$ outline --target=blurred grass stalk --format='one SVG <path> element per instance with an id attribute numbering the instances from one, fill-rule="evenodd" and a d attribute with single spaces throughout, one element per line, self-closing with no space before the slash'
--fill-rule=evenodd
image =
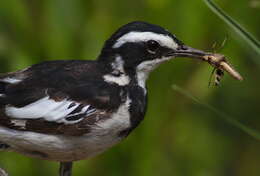
<path id="1" fill-rule="evenodd" d="M 260 42 L 231 17 L 228 15 L 219 7 L 211 0 L 204 0 L 204 1 L 211 10 L 217 15 L 233 29 L 239 36 L 245 40 L 246 44 L 248 44 L 260 57 Z M 260 132 L 243 124 L 235 119 L 224 113 L 212 106 L 206 103 L 201 102 L 201 101 L 193 96 L 188 92 L 176 85 L 172 85 L 173 91 L 174 90 L 178 92 L 202 106 L 217 114 L 220 117 L 230 124 L 238 128 L 249 135 L 255 138 L 256 139 L 260 140 Z M 260 61 L 257 57 L 253 57 L 251 58 L 255 58 L 255 62 L 260 65 Z"/>
<path id="2" fill-rule="evenodd" d="M 249 32 L 245 29 L 237 22 L 231 17 L 227 14 L 211 0 L 204 0 L 204 1 L 209 8 L 226 23 L 243 39 L 245 40 L 246 44 L 248 44 L 260 57 L 260 42 Z M 254 58 L 256 63 L 260 65 L 260 59 L 256 57 L 251 57 Z"/>
<path id="3" fill-rule="evenodd" d="M 198 104 L 206 108 L 215 113 L 220 117 L 230 124 L 238 128 L 244 132 L 258 140 L 260 140 L 260 132 L 259 132 L 256 130 L 243 124 L 235 119 L 217 109 L 210 105 L 206 103 L 204 103 L 192 95 L 191 94 L 180 87 L 174 84 L 175 85 L 172 85 L 173 90 L 177 91 L 178 92 L 183 95 L 192 100 Z"/>

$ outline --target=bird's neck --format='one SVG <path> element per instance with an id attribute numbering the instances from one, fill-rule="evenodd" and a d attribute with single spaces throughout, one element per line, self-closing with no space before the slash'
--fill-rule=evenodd
<path id="1" fill-rule="evenodd" d="M 158 58 L 158 62 L 157 60 L 148 60 L 141 63 L 136 67 L 135 71 L 136 75 L 136 79 L 139 86 L 143 88 L 145 91 L 146 89 L 146 80 L 148 79 L 149 75 L 154 69 L 158 67 L 158 66 L 161 61 Z"/>
<path id="2" fill-rule="evenodd" d="M 118 55 L 113 58 L 108 58 L 111 60 L 108 62 L 106 62 L 107 67 L 109 67 L 108 72 L 105 76 L 104 74 L 104 80 L 108 82 L 116 83 L 120 86 L 130 86 L 132 85 L 139 86 L 144 89 L 145 93 L 146 91 L 146 80 L 148 79 L 149 73 L 157 66 L 153 63 L 148 61 L 142 63 L 135 67 L 128 67 L 125 63 L 121 56 Z"/>

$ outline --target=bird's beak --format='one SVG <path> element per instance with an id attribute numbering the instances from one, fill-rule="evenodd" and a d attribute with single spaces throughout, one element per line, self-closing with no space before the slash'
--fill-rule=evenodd
<path id="1" fill-rule="evenodd" d="M 203 59 L 204 55 L 205 56 L 210 54 L 201 50 L 196 49 L 185 45 L 182 45 L 182 46 L 171 52 L 170 51 L 170 56 L 179 57 L 185 57 L 194 58 Z"/>
<path id="2" fill-rule="evenodd" d="M 215 68 L 220 69 L 227 72 L 228 73 L 234 78 L 238 80 L 243 80 L 242 76 L 234 69 L 230 63 L 228 63 L 224 55 L 214 53 L 206 52 L 205 52 L 201 50 L 195 49 L 191 47 L 184 45 L 183 45 L 178 48 L 174 50 L 172 50 L 169 54 L 169 56 L 176 57 L 183 57 L 196 58 L 201 60 L 207 62 Z"/>

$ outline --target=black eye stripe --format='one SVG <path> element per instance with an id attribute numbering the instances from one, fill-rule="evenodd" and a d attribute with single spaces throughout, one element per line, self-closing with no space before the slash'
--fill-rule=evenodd
<path id="1" fill-rule="evenodd" d="M 153 40 L 148 40 L 150 41 L 146 41 L 148 42 L 146 43 L 148 51 L 155 52 L 156 52 L 156 51 L 160 46 L 160 45 L 157 41 Z"/>

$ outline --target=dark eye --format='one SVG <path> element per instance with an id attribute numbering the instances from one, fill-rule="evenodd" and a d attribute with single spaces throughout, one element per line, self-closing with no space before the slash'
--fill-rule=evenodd
<path id="1" fill-rule="evenodd" d="M 149 40 L 148 42 L 147 40 L 147 46 L 148 52 L 149 52 L 153 54 L 155 53 L 160 46 L 158 42 L 153 40 Z"/>

